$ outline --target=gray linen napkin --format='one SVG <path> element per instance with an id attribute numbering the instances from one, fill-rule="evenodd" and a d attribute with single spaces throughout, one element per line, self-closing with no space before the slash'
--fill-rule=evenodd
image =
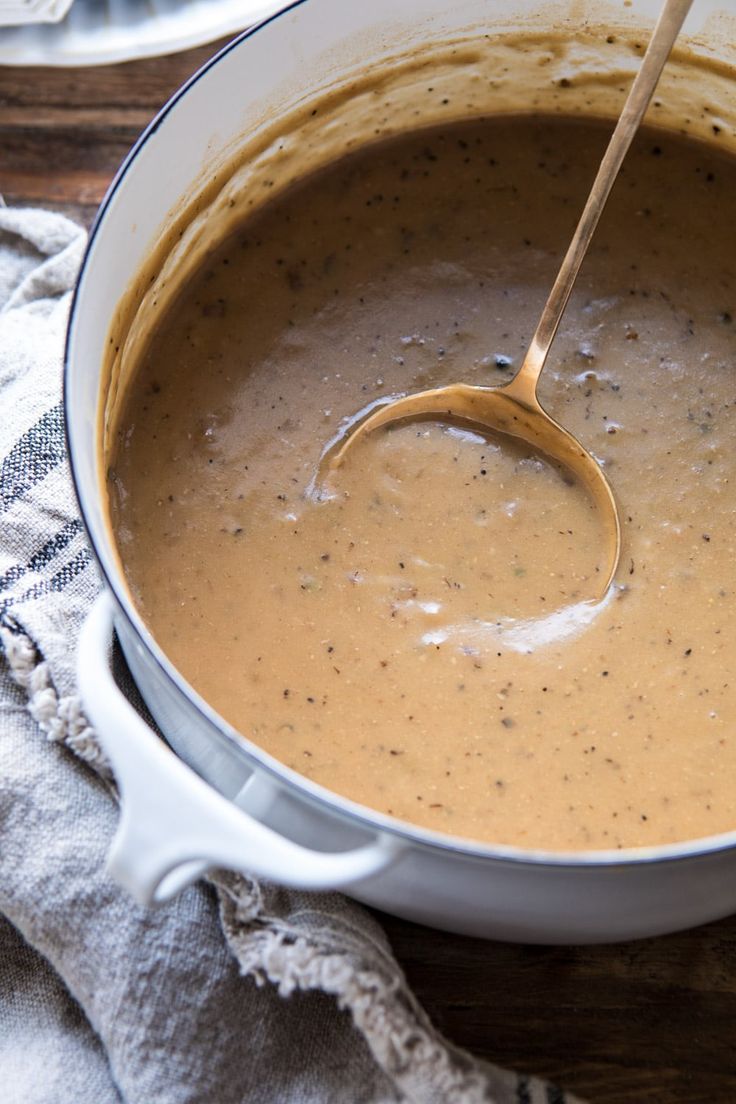
<path id="1" fill-rule="evenodd" d="M 77 634 L 99 584 L 77 511 L 65 455 L 61 403 L 61 356 L 70 295 L 86 239 L 82 229 L 55 213 L 0 208 L 0 827 L 0 1062 L 3 1104 L 184 1104 L 190 1102 L 288 1104 L 375 1104 L 379 1102 L 537 1104 L 575 1104 L 555 1087 L 483 1064 L 441 1039 L 413 997 L 379 927 L 366 911 L 340 895 L 295 893 L 221 871 L 159 910 L 138 907 L 105 874 L 105 856 L 118 816 L 107 764 L 75 694 L 74 661 Z"/>

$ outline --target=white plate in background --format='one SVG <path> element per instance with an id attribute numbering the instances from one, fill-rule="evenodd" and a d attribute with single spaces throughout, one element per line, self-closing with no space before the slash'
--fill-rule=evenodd
<path id="1" fill-rule="evenodd" d="M 0 0 L 0 28 L 7 26 L 42 22 L 54 23 L 60 21 L 67 13 L 72 4 L 73 0 Z"/>
<path id="2" fill-rule="evenodd" d="M 37 24 L 0 28 L 0 65 L 93 66 L 167 54 L 195 47 L 241 31 L 284 6 L 286 0 L 75 0 L 65 19 L 55 24 Z"/>

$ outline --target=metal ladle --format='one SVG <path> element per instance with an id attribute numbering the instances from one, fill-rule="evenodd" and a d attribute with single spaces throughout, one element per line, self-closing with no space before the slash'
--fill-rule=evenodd
<path id="1" fill-rule="evenodd" d="M 349 449 L 361 437 L 384 425 L 433 416 L 519 438 L 564 467 L 579 479 L 593 499 L 601 515 L 608 540 L 609 555 L 600 596 L 608 591 L 618 564 L 621 547 L 621 531 L 615 497 L 600 465 L 578 440 L 545 412 L 537 397 L 538 382 L 581 265 L 618 172 L 648 106 L 668 56 L 693 0 L 665 0 L 643 60 L 601 163 L 587 201 L 521 367 L 511 381 L 497 388 L 458 383 L 391 399 L 371 411 L 362 421 L 356 420 L 324 453 L 321 467 L 333 470 L 342 464 Z"/>

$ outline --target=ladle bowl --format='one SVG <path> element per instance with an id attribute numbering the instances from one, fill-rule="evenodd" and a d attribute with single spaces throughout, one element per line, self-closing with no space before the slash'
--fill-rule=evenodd
<path id="1" fill-rule="evenodd" d="M 390 398 L 380 405 L 373 405 L 366 418 L 352 423 L 346 435 L 339 438 L 323 455 L 322 480 L 343 463 L 347 451 L 358 439 L 380 428 L 411 420 L 434 419 L 464 425 L 486 434 L 502 435 L 520 440 L 568 472 L 590 496 L 602 522 L 606 549 L 605 565 L 599 574 L 600 584 L 593 599 L 602 599 L 611 585 L 620 559 L 621 531 L 617 507 L 613 492 L 600 464 L 577 439 L 550 416 L 539 403 L 534 388 L 530 391 L 520 373 L 505 385 L 494 387 L 470 385 L 460 383 Z"/>

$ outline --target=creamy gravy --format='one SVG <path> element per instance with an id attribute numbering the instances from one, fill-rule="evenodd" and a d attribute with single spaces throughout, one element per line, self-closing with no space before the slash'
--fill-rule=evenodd
<path id="1" fill-rule="evenodd" d="M 490 841 L 556 849 L 631 846 L 696 837 L 736 827 L 735 575 L 736 515 L 732 507 L 736 277 L 733 164 L 697 145 L 646 132 L 625 166 L 575 290 L 541 386 L 542 401 L 604 464 L 621 506 L 625 545 L 618 581 L 605 603 L 589 604 L 602 557 L 597 518 L 584 493 L 545 461 L 516 446 L 431 422 L 395 428 L 361 443 L 321 499 L 312 492 L 320 452 L 345 419 L 380 396 L 452 382 L 501 383 L 519 364 L 606 141 L 603 127 L 551 119 L 462 123 L 377 145 L 275 198 L 209 260 L 157 329 L 128 394 L 109 477 L 113 523 L 131 589 L 157 640 L 196 689 L 246 736 L 308 777 L 373 808 L 439 830 Z"/>

